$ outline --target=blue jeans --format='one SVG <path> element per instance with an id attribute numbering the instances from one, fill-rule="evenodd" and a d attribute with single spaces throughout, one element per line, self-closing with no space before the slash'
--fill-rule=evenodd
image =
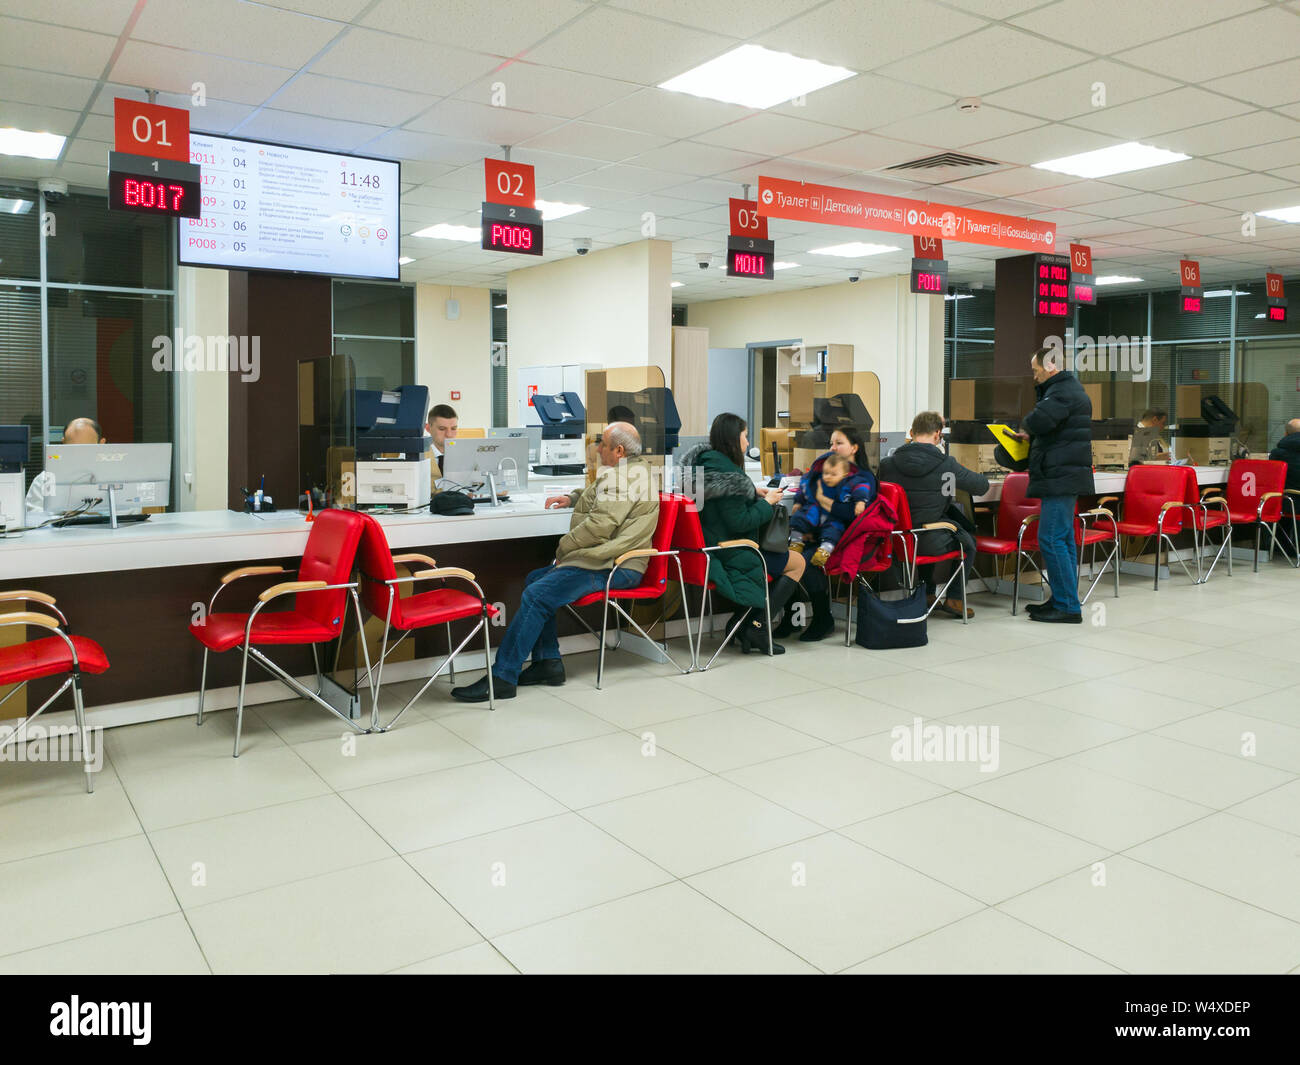
<path id="1" fill-rule="evenodd" d="M 1077 496 L 1046 496 L 1041 498 L 1041 514 L 1038 525 L 1038 540 L 1051 588 L 1051 597 L 1057 608 L 1066 614 L 1079 614 L 1081 609 L 1078 593 L 1077 547 L 1074 528 Z"/>
<path id="2" fill-rule="evenodd" d="M 496 653 L 493 674 L 497 678 L 511 684 L 517 683 L 519 673 L 530 654 L 535 661 L 560 658 L 556 620 L 558 609 L 593 592 L 604 591 L 610 570 L 583 570 L 577 567 L 552 564 L 532 571 L 527 577 L 519 608 L 510 622 Z M 640 583 L 643 574 L 621 568 L 610 583 L 611 589 L 628 589 Z"/>

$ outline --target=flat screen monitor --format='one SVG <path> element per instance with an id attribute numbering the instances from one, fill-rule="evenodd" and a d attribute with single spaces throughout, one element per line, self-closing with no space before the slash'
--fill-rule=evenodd
<path id="1" fill-rule="evenodd" d="M 502 438 L 517 439 L 527 439 L 529 443 L 528 460 L 531 465 L 539 461 L 539 452 L 542 439 L 542 431 L 540 426 L 524 426 L 522 427 L 497 427 L 488 429 L 488 439 L 498 439 Z"/>
<path id="2" fill-rule="evenodd" d="M 165 444 L 115 444 L 47 445 L 44 470 L 54 477 L 54 495 L 46 497 L 44 508 L 47 513 L 54 514 L 83 509 L 90 513 L 108 514 L 109 510 L 107 485 L 114 485 L 118 514 L 139 514 L 144 507 L 168 507 L 173 445 Z"/>
<path id="3" fill-rule="evenodd" d="M 451 438 L 447 440 L 442 465 L 443 477 L 439 484 L 441 489 L 476 488 L 486 484 L 486 474 L 491 473 L 495 476 L 498 491 L 526 491 L 528 486 L 529 464 L 528 460 L 529 440 L 525 437 L 473 438 Z"/>
<path id="4" fill-rule="evenodd" d="M 201 167 L 201 216 L 178 219 L 179 262 L 184 265 L 275 271 L 390 280 L 398 280 L 400 165 L 394 161 L 190 132 L 190 158 Z"/>

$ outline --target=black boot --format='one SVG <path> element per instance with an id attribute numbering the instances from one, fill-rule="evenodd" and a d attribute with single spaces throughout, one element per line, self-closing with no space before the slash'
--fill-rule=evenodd
<path id="1" fill-rule="evenodd" d="M 564 666 L 561 659 L 545 659 L 534 661 L 521 672 L 518 679 L 518 686 L 537 685 L 559 686 L 564 684 L 566 679 Z"/>
<path id="2" fill-rule="evenodd" d="M 801 642 L 811 642 L 820 641 L 835 632 L 835 624 L 830 607 L 828 581 L 821 569 L 810 573 L 805 570 L 805 580 L 813 611 L 813 616 L 806 630 L 799 638 Z"/>
<path id="3" fill-rule="evenodd" d="M 753 651 L 766 655 L 769 649 L 767 629 L 763 619 L 746 623 L 737 633 L 735 643 L 745 655 Z M 772 642 L 771 649 L 771 655 L 780 655 L 785 653 L 785 649 L 780 643 Z"/>
<path id="4" fill-rule="evenodd" d="M 773 631 L 774 638 L 788 637 L 794 632 L 793 611 L 788 606 L 801 590 L 798 582 L 783 574 L 768 587 L 770 616 L 777 617 L 785 609 L 785 613 L 780 623 Z"/>

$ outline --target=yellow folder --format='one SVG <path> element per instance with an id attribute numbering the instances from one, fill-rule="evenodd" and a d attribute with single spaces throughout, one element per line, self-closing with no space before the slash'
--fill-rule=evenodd
<path id="1" fill-rule="evenodd" d="M 986 427 L 1004 448 L 1013 460 L 1018 462 L 1027 458 L 1029 450 L 1029 441 L 1019 439 L 1014 435 L 1015 431 L 1005 424 L 990 424 Z"/>

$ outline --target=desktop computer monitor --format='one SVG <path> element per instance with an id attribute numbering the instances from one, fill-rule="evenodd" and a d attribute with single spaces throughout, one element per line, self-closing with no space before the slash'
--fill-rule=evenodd
<path id="1" fill-rule="evenodd" d="M 167 507 L 170 503 L 169 497 L 173 446 L 167 444 L 118 444 L 46 445 L 45 470 L 54 477 L 54 493 L 45 499 L 45 511 L 53 514 L 85 509 L 88 513 L 108 514 L 109 510 L 108 486 L 114 486 L 118 514 L 140 514 L 144 507 Z"/>
<path id="2" fill-rule="evenodd" d="M 528 457 L 530 441 L 525 437 L 451 438 L 447 440 L 442 464 L 443 474 L 438 487 L 446 489 L 481 487 L 486 484 L 486 474 L 494 474 L 498 492 L 527 491 L 529 470 Z"/>
<path id="3" fill-rule="evenodd" d="M 539 454 L 542 438 L 542 426 L 510 427 L 504 427 L 492 428 L 488 430 L 488 439 L 527 439 L 529 444 L 528 453 L 528 460 L 530 464 L 536 464 L 539 460 Z"/>

